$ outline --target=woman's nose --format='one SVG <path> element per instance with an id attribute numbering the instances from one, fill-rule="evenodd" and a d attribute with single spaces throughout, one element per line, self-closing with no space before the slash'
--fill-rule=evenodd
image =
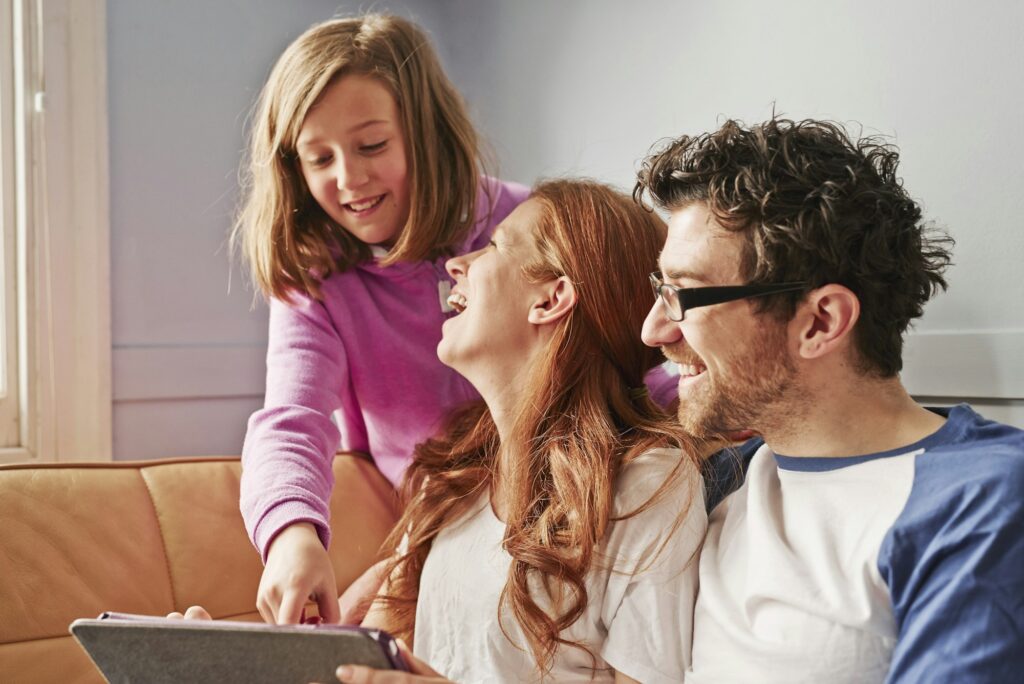
<path id="1" fill-rule="evenodd" d="M 453 279 L 466 275 L 469 265 L 485 250 L 481 249 L 476 251 L 450 258 L 445 265 L 446 270 Z"/>
<path id="2" fill-rule="evenodd" d="M 446 271 L 454 279 L 465 275 L 466 268 L 465 255 L 449 258 L 445 264 Z"/>

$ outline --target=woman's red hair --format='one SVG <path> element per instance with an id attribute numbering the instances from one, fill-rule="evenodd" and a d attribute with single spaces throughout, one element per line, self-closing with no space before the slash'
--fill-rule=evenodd
<path id="1" fill-rule="evenodd" d="M 645 373 L 663 360 L 659 351 L 640 342 L 640 330 L 652 299 L 647 273 L 654 268 L 665 236 L 665 224 L 624 195 L 596 182 L 560 180 L 539 184 L 531 195 L 544 209 L 533 234 L 537 258 L 525 268 L 526 277 L 535 283 L 567 275 L 577 290 L 577 306 L 560 324 L 545 354 L 528 370 L 521 409 L 503 449 L 509 458 L 502 468 L 506 526 L 503 547 L 513 557 L 498 612 L 507 607 L 523 629 L 541 673 L 547 671 L 558 645 L 587 646 L 562 639 L 562 632 L 580 618 L 589 603 L 585 580 L 612 522 L 616 480 L 624 465 L 653 447 L 679 446 L 694 464 L 698 451 L 670 417 L 652 402 L 644 388 Z M 407 533 L 406 552 L 391 561 L 387 604 L 389 630 L 408 640 L 413 632 L 420 575 L 434 538 L 444 526 L 468 511 L 484 492 L 493 491 L 499 438 L 487 406 L 478 401 L 451 416 L 444 435 L 419 446 L 404 485 L 405 510 L 385 548 L 396 548 Z M 662 487 L 629 517 L 647 509 L 685 470 L 678 466 Z M 551 610 L 542 608 L 530 587 L 543 587 L 549 595 Z"/>

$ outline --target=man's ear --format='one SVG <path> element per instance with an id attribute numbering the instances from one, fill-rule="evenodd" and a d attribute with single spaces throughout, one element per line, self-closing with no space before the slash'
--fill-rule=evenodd
<path id="1" fill-rule="evenodd" d="M 529 322 L 536 325 L 543 325 L 555 323 L 571 312 L 577 302 L 577 294 L 574 286 L 567 276 L 562 276 L 540 286 L 539 294 L 529 311 L 528 318 Z"/>
<path id="2" fill-rule="evenodd" d="M 797 334 L 797 352 L 801 358 L 808 359 L 820 358 L 849 344 L 854 326 L 859 318 L 860 306 L 858 297 L 847 287 L 836 284 L 829 284 L 811 291 L 799 305 L 789 328 Z"/>

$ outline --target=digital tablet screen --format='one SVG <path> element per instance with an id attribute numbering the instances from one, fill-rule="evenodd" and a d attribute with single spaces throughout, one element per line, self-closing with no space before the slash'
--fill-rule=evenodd
<path id="1" fill-rule="evenodd" d="M 348 626 L 330 625 L 284 625 L 223 621 L 185 620 L 110 613 L 105 613 L 97 619 L 81 619 L 72 623 L 70 630 L 111 684 L 143 682 L 154 684 L 192 682 L 196 684 L 234 682 L 277 684 L 337 681 L 335 670 L 341 664 L 365 665 L 379 669 L 406 669 L 394 640 L 385 632 Z"/>

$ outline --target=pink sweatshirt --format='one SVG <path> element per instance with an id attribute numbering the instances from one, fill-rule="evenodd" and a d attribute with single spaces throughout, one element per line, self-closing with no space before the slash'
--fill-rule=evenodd
<path id="1" fill-rule="evenodd" d="M 295 294 L 290 303 L 271 299 L 265 406 L 251 416 L 242 454 L 241 511 L 251 539 L 265 561 L 269 544 L 280 530 L 297 522 L 313 522 L 326 548 L 330 541 L 329 503 L 333 482 L 332 459 L 338 449 L 370 453 L 380 471 L 397 487 L 411 459 L 415 445 L 438 432 L 449 409 L 479 396 L 463 377 L 437 360 L 436 351 L 445 317 L 438 283 L 450 284 L 443 258 L 433 262 L 400 263 L 382 269 L 374 260 L 329 277 L 322 285 L 323 302 Z M 477 250 L 487 243 L 496 225 L 530 194 L 528 187 L 490 180 L 492 212 L 482 200 L 475 225 L 460 253 Z M 647 379 L 655 400 L 664 405 L 675 395 L 675 379 L 657 368 Z"/>
<path id="2" fill-rule="evenodd" d="M 265 406 L 251 416 L 242 454 L 241 509 L 249 535 L 265 562 L 268 546 L 277 533 L 297 521 L 314 523 L 326 547 L 330 538 L 328 511 L 333 482 L 332 459 L 338 449 L 368 452 L 381 472 L 397 486 L 411 458 L 414 446 L 437 432 L 448 409 L 478 396 L 470 384 L 436 358 L 444 313 L 438 283 L 450 284 L 442 258 L 432 262 L 399 263 L 382 269 L 374 260 L 329 277 L 322 285 L 323 301 L 296 294 L 289 303 L 271 299 Z M 487 194 L 482 192 L 478 219 L 460 254 L 479 249 L 487 243 L 496 225 L 530 194 L 528 187 L 490 180 L 493 211 L 488 212 Z"/>

